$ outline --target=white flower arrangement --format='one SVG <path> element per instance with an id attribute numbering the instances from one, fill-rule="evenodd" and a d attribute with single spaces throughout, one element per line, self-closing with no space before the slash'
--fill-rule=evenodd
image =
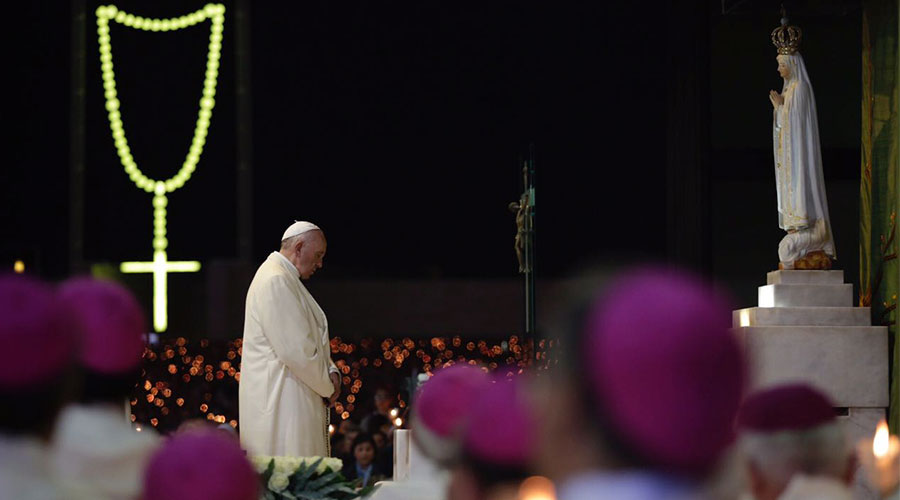
<path id="1" fill-rule="evenodd" d="M 343 463 L 340 459 L 329 457 L 313 457 L 253 456 L 249 459 L 260 476 L 264 491 L 261 498 L 268 500 L 296 499 L 351 500 L 370 493 L 372 488 L 355 489 L 352 482 L 346 480 L 341 473 Z"/>
<path id="2" fill-rule="evenodd" d="M 326 469 L 334 471 L 341 471 L 343 466 L 342 460 L 338 458 L 313 456 L 314 457 L 261 456 L 256 456 L 250 457 L 251 462 L 259 474 L 265 472 L 271 461 L 274 460 L 274 470 L 273 475 L 284 474 L 288 476 L 294 472 L 302 465 L 310 466 L 320 460 L 316 470 L 317 474 L 325 473 Z"/>

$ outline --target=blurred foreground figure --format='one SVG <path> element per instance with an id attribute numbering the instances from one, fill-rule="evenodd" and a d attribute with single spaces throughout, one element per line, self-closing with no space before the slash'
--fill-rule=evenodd
<path id="1" fill-rule="evenodd" d="M 143 500 L 188 500 L 205 499 L 228 500 L 258 500 L 260 479 L 236 440 L 217 430 L 199 430 L 174 435 L 152 456 L 144 478 Z"/>
<path id="2" fill-rule="evenodd" d="M 461 455 L 457 463 L 452 469 L 447 496 L 448 500 L 515 500 L 519 498 L 519 490 L 522 483 L 528 476 L 534 447 L 535 423 L 521 378 L 509 380 L 499 379 L 481 390 L 470 409 L 471 413 L 463 437 Z"/>
<path id="3" fill-rule="evenodd" d="M 460 458 L 463 434 L 472 411 L 472 405 L 483 389 L 489 386 L 489 377 L 481 368 L 464 364 L 458 364 L 438 371 L 423 384 L 413 400 L 412 413 L 410 422 L 413 452 L 411 452 L 410 477 L 407 481 L 382 483 L 372 495 L 372 500 L 442 500 L 446 497 L 449 474 L 448 468 Z"/>
<path id="4" fill-rule="evenodd" d="M 74 343 L 71 333 L 73 329 L 68 325 L 53 291 L 47 286 L 24 277 L 0 277 L 0 499 L 39 499 L 72 498 L 70 494 L 64 494 L 54 482 L 48 463 L 49 457 L 47 443 L 54 421 L 70 390 L 68 386 L 70 358 Z"/>
<path id="5" fill-rule="evenodd" d="M 424 455 L 436 463 L 446 467 L 458 460 L 461 450 L 461 440 L 467 424 L 473 410 L 472 406 L 479 398 L 482 391 L 489 387 L 489 376 L 479 368 L 465 364 L 461 364 L 442 369 L 425 382 L 414 401 L 411 436 Z"/>
<path id="6" fill-rule="evenodd" d="M 559 334 L 564 351 L 560 364 L 536 380 L 534 398 L 539 421 L 536 427 L 540 442 L 536 461 L 537 471 L 555 480 L 560 500 L 605 498 L 626 499 L 703 498 L 706 483 L 733 438 L 733 423 L 741 400 L 744 378 L 744 360 L 736 340 L 729 333 L 731 309 L 726 302 L 696 278 L 669 270 L 651 268 L 630 271 L 609 282 L 601 291 L 589 290 L 560 321 Z"/>
<path id="7" fill-rule="evenodd" d="M 739 412 L 738 424 L 741 432 L 740 447 L 747 475 L 750 492 L 755 500 L 796 499 L 849 499 L 853 497 L 849 486 L 853 478 L 855 461 L 843 430 L 836 418 L 832 403 L 820 392 L 807 385 L 793 384 L 776 387 L 758 392 L 748 397 Z"/>
<path id="8" fill-rule="evenodd" d="M 139 305 L 130 292 L 118 284 L 84 278 L 64 282 L 59 292 L 60 300 L 81 327 L 78 349 L 82 392 L 78 401 L 64 409 L 58 420 L 53 440 L 53 466 L 60 479 L 95 498 L 114 499 L 134 499 L 140 495 L 142 474 L 150 455 L 157 445 L 158 437 L 151 431 L 135 432 L 123 411 L 123 406 L 141 376 L 141 361 L 144 348 L 143 335 L 146 330 L 146 322 Z"/>

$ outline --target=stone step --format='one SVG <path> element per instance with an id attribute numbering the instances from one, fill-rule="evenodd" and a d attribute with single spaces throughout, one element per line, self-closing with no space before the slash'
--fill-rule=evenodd
<path id="1" fill-rule="evenodd" d="M 753 307 L 733 311 L 733 327 L 760 326 L 871 326 L 870 308 L 854 307 Z"/>
<path id="2" fill-rule="evenodd" d="M 870 326 L 843 326 L 839 327 L 817 326 L 758 326 L 733 329 L 743 343 L 748 357 L 751 377 L 751 390 L 789 382 L 805 382 L 815 386 L 827 393 L 837 407 L 885 407 L 888 403 L 888 375 L 887 328 Z"/>
<path id="3" fill-rule="evenodd" d="M 767 273 L 767 284 L 844 284 L 843 270 L 780 270 Z"/>
<path id="4" fill-rule="evenodd" d="M 853 284 L 831 284 L 827 285 L 817 284 L 772 284 L 758 287 L 758 307 L 849 307 L 853 305 Z"/>

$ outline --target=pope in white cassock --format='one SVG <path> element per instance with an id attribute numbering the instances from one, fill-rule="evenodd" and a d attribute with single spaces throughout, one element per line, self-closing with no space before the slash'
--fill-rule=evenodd
<path id="1" fill-rule="evenodd" d="M 327 318 L 323 311 L 301 281 L 308 279 L 322 266 L 326 250 L 326 242 L 323 232 L 313 224 L 301 220 L 288 227 L 283 236 L 280 251 L 272 253 L 259 268 L 250 285 L 246 300 L 239 396 L 240 438 L 242 446 L 252 455 L 289 456 L 328 456 L 327 412 L 339 395 L 340 387 L 339 373 L 331 359 Z"/>

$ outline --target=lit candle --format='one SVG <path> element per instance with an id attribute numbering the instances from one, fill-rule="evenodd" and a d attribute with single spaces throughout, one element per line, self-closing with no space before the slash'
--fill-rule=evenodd
<path id="1" fill-rule="evenodd" d="M 870 481 L 883 498 L 900 489 L 900 438 L 895 435 L 890 435 L 886 421 L 882 420 L 878 425 L 873 440 L 864 439 L 859 443 L 857 449 L 860 460 L 868 475 Z"/>
<path id="2" fill-rule="evenodd" d="M 394 464 L 393 477 L 394 481 L 405 481 L 409 479 L 410 461 L 410 452 L 409 454 L 410 441 L 409 430 L 398 429 L 394 431 Z"/>
<path id="3" fill-rule="evenodd" d="M 523 481 L 520 485 L 517 500 L 556 500 L 556 495 L 554 485 L 548 478 L 541 476 L 531 476 Z"/>

